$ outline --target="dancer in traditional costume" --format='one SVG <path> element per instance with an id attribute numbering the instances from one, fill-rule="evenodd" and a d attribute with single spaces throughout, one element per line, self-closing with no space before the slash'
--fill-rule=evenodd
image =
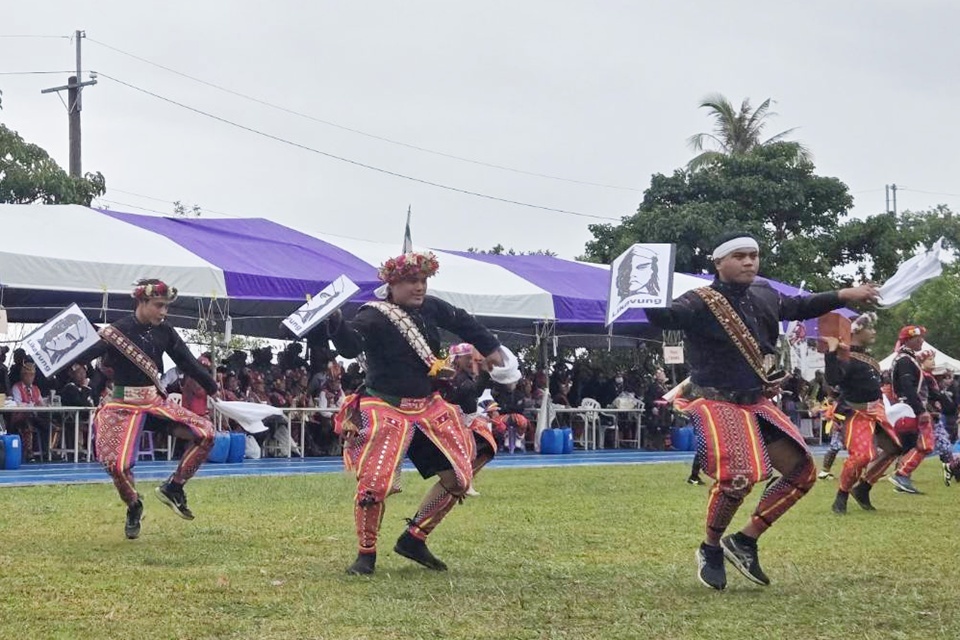
<path id="1" fill-rule="evenodd" d="M 475 441 L 475 455 L 472 465 L 474 477 L 489 462 L 493 459 L 498 449 L 497 439 L 494 430 L 495 423 L 491 418 L 487 407 L 480 408 L 479 402 L 481 391 L 478 385 L 479 363 L 484 360 L 470 343 L 460 343 L 450 347 L 449 354 L 455 373 L 450 383 L 441 387 L 440 394 L 449 403 L 459 407 L 463 413 L 463 422 L 472 433 Z M 479 495 L 471 485 L 466 495 L 475 496 Z M 504 430 L 500 425 L 496 425 L 500 431 Z"/>
<path id="2" fill-rule="evenodd" d="M 842 445 L 849 453 L 841 471 L 839 487 L 832 508 L 833 512 L 841 515 L 846 514 L 848 498 L 850 494 L 863 509 L 874 510 L 870 497 L 871 488 L 883 474 L 900 448 L 900 441 L 885 413 L 881 388 L 880 364 L 865 351 L 876 339 L 875 314 L 869 313 L 860 316 L 851 325 L 850 345 L 843 345 L 835 338 L 825 338 L 829 348 L 825 356 L 825 373 L 827 382 L 832 386 L 840 388 L 840 396 L 834 418 L 843 423 L 837 431 L 843 435 Z M 870 463 L 882 456 L 886 463 L 872 467 L 868 474 L 864 474 Z"/>
<path id="3" fill-rule="evenodd" d="M 365 386 L 347 398 L 335 419 L 335 429 L 345 440 L 344 458 L 347 468 L 356 472 L 358 482 L 355 504 L 355 519 L 359 545 L 357 560 L 346 570 L 351 574 L 369 574 L 375 571 L 377 539 L 387 496 L 399 491 L 400 469 L 405 453 L 425 479 L 437 475 L 440 482 L 430 489 L 405 532 L 397 540 L 394 551 L 431 569 L 444 571 L 447 567 L 428 550 L 425 539 L 467 491 L 472 481 L 475 440 L 462 422 L 460 409 L 447 404 L 435 390 L 433 378 L 443 369 L 444 360 L 439 357 L 441 327 L 475 346 L 490 364 L 503 365 L 499 341 L 467 312 L 427 294 L 427 280 L 440 268 L 434 253 L 408 253 L 386 261 L 378 272 L 386 300 L 365 304 L 349 323 L 336 314 L 329 320 L 329 330 L 339 353 L 348 359 L 364 355 L 367 370 Z"/>
<path id="4" fill-rule="evenodd" d="M 210 371 L 197 361 L 174 328 L 165 322 L 169 304 L 177 297 L 177 289 L 157 279 L 140 280 L 131 295 L 136 301 L 135 312 L 100 330 L 100 342 L 84 354 L 84 359 L 103 356 L 102 365 L 113 370 L 113 396 L 97 410 L 93 421 L 98 461 L 103 464 L 127 506 L 125 536 L 131 540 L 140 535 L 143 504 L 135 485 L 132 469 L 138 458 L 140 435 L 148 418 L 166 427 L 171 435 L 189 441 L 176 470 L 156 491 L 157 497 L 183 519 L 191 520 L 195 517 L 188 507 L 183 485 L 194 475 L 205 460 L 214 443 L 214 428 L 210 421 L 168 400 L 159 378 L 165 352 L 185 375 L 191 376 L 211 397 L 217 394 L 218 387 Z"/>
<path id="5" fill-rule="evenodd" d="M 765 282 L 756 282 L 760 251 L 755 237 L 737 233 L 719 238 L 712 255 L 718 276 L 711 285 L 685 293 L 666 309 L 646 309 L 648 320 L 662 329 L 683 330 L 690 360 L 691 384 L 674 403 L 696 425 L 704 472 L 716 481 L 709 493 L 705 540 L 697 551 L 698 578 L 706 585 L 719 590 L 726 587 L 724 556 L 748 579 L 763 586 L 770 583 L 758 560 L 757 539 L 810 489 L 816 478 L 816 464 L 799 431 L 768 398 L 786 375 L 773 369 L 780 321 L 812 319 L 851 302 L 876 302 L 877 292 L 872 284 L 804 297 L 782 296 Z M 738 533 L 724 537 L 727 527 L 753 485 L 768 478 L 774 468 L 781 476 L 767 486 L 748 524 Z"/>
<path id="6" fill-rule="evenodd" d="M 905 452 L 901 458 L 896 473 L 888 477 L 899 492 L 914 494 L 919 493 L 912 481 L 911 475 L 927 455 L 933 451 L 935 441 L 931 414 L 928 405 L 930 398 L 930 388 L 925 377 L 919 355 L 923 346 L 926 329 L 920 326 L 909 325 L 902 328 L 899 334 L 899 347 L 892 366 L 891 380 L 895 396 L 910 406 L 916 417 L 912 420 L 904 420 L 909 423 L 902 436 Z"/>

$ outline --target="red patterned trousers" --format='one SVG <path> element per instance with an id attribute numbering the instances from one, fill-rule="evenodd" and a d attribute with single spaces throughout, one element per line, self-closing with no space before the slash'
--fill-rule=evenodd
<path id="1" fill-rule="evenodd" d="M 679 399 L 674 403 L 676 408 L 686 414 L 696 429 L 698 438 L 698 451 L 705 473 L 716 481 L 709 493 L 707 516 L 707 539 L 716 542 L 729 525 L 734 515 L 755 484 L 768 478 L 773 470 L 767 442 L 777 441 L 777 448 L 790 452 L 789 461 L 778 469 L 783 475 L 766 488 L 751 518 L 752 526 L 761 533 L 768 528 L 809 491 L 816 479 L 816 467 L 812 455 L 795 425 L 771 402 L 765 398 L 752 405 L 741 405 L 720 401 L 700 399 L 694 400 Z"/>
<path id="2" fill-rule="evenodd" d="M 847 417 L 844 424 L 844 445 L 849 454 L 842 468 L 839 485 L 840 491 L 849 492 L 862 477 L 869 464 L 878 458 L 879 452 L 876 442 L 877 432 L 881 430 L 899 446 L 899 440 L 892 426 L 887 419 L 882 401 L 876 401 L 868 404 L 866 408 L 853 410 Z"/>
<path id="3" fill-rule="evenodd" d="M 98 408 L 94 418 L 97 458 L 111 477 L 121 497 L 128 505 L 139 499 L 132 470 L 138 458 L 140 435 L 147 417 L 152 415 L 184 426 L 192 435 L 192 443 L 183 454 L 171 480 L 178 483 L 184 483 L 194 475 L 206 458 L 214 442 L 214 429 L 211 422 L 165 399 L 159 397 L 141 404 L 128 401 L 111 401 Z"/>

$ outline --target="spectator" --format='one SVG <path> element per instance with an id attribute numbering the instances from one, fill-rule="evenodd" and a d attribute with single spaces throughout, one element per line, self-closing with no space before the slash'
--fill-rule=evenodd
<path id="1" fill-rule="evenodd" d="M 8 393 L 9 383 L 9 373 L 6 363 L 7 355 L 9 351 L 9 346 L 4 345 L 0 347 L 0 393 L 4 394 Z"/>
<path id="2" fill-rule="evenodd" d="M 18 381 L 12 385 L 12 396 L 17 406 L 26 407 L 42 406 L 45 404 L 40 389 L 35 383 L 35 364 L 28 360 L 22 360 L 18 372 Z M 33 442 L 34 429 L 41 435 L 44 426 L 35 412 L 18 412 L 11 415 L 11 429 L 20 434 L 22 446 L 22 454 L 28 463 L 34 461 Z"/>

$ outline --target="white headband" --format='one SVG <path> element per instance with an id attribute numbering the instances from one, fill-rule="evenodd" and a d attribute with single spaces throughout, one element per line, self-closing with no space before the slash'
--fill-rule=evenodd
<path id="1" fill-rule="evenodd" d="M 721 244 L 715 248 L 712 255 L 712 259 L 717 260 L 722 258 L 737 250 L 747 249 L 759 251 L 759 246 L 756 240 L 750 237 L 745 236 L 732 239 Z"/>

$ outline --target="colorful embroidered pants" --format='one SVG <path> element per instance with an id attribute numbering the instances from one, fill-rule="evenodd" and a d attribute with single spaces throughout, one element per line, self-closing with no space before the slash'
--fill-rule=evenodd
<path id="1" fill-rule="evenodd" d="M 876 441 L 881 430 L 899 447 L 899 439 L 887 419 L 882 402 L 874 402 L 863 410 L 853 410 L 849 413 L 844 426 L 845 436 L 843 446 L 850 452 L 844 464 L 840 477 L 839 489 L 844 492 L 849 492 L 860 479 L 869 480 L 863 475 L 870 463 L 877 459 L 882 452 L 878 449 Z"/>
<path id="2" fill-rule="evenodd" d="M 788 468 L 780 470 L 783 475 L 766 488 L 751 519 L 755 528 L 762 533 L 796 503 L 816 481 L 816 467 L 812 456 L 801 435 L 789 420 L 773 403 L 766 399 L 751 405 L 741 405 L 725 402 L 701 399 L 694 400 L 678 399 L 674 406 L 687 415 L 697 431 L 698 454 L 703 462 L 703 471 L 716 481 L 709 493 L 707 513 L 708 539 L 715 542 L 728 527 L 734 515 L 755 484 L 768 478 L 773 468 L 767 450 L 767 441 L 788 439 L 797 452 L 794 463 Z"/>
<path id="3" fill-rule="evenodd" d="M 129 505 L 139 499 L 132 470 L 138 458 L 140 435 L 148 416 L 153 416 L 182 425 L 188 429 L 192 436 L 192 443 L 183 454 L 171 480 L 178 483 L 184 483 L 194 475 L 206 458 L 214 442 L 214 429 L 211 422 L 165 399 L 159 398 L 153 401 L 142 404 L 120 401 L 109 401 L 97 410 L 94 418 L 97 458 L 111 477 L 122 499 Z"/>
<path id="4" fill-rule="evenodd" d="M 921 463 L 926 456 L 933 451 L 935 441 L 931 417 L 930 413 L 925 413 L 917 417 L 917 441 L 915 446 L 902 457 L 897 472 L 900 475 L 909 477 L 913 472 Z"/>
<path id="5" fill-rule="evenodd" d="M 355 519 L 360 553 L 375 553 L 378 534 L 387 496 L 400 491 L 400 468 L 416 429 L 420 430 L 448 461 L 454 473 L 455 484 L 446 488 L 449 493 L 462 494 L 471 484 L 473 473 L 471 464 L 477 447 L 470 431 L 464 427 L 459 409 L 443 401 L 438 393 L 428 398 L 407 403 L 408 408 L 398 408 L 379 398 L 371 396 L 347 398 L 335 420 L 335 430 L 348 438 L 343 457 L 347 469 L 355 471 L 358 483 L 355 502 Z M 432 488 L 426 501 L 432 527 L 436 526 L 454 505 Z M 350 431 L 349 425 L 354 425 L 357 431 Z"/>

